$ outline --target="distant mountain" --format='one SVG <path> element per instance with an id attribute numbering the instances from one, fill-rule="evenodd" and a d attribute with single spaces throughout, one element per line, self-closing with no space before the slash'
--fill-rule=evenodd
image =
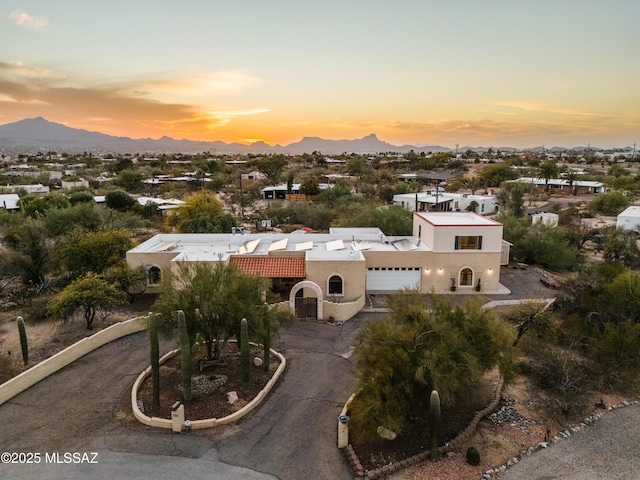
<path id="1" fill-rule="evenodd" d="M 359 139 L 330 140 L 317 137 L 305 137 L 301 140 L 284 146 L 278 145 L 272 146 L 260 141 L 249 145 L 237 143 L 227 143 L 220 141 L 205 142 L 207 141 L 178 140 L 165 136 L 158 139 L 135 139 L 108 135 L 98 132 L 72 128 L 38 117 L 0 125 L 0 152 L 12 152 L 25 153 L 37 151 L 52 151 L 74 153 L 82 152 L 103 153 L 193 153 L 208 152 L 222 154 L 268 154 L 273 153 L 296 154 L 319 152 L 325 155 L 352 153 L 372 154 L 391 152 L 401 154 L 412 150 L 417 153 L 431 153 L 452 152 L 452 149 L 436 145 L 417 146 L 409 145 L 395 145 L 381 141 L 374 133 Z M 489 151 L 507 153 L 522 151 L 539 152 L 546 150 L 554 153 L 566 151 L 587 151 L 588 147 L 575 147 L 571 149 L 560 147 L 551 148 L 535 147 L 521 150 L 511 147 L 467 146 L 458 148 L 459 154 L 470 150 L 482 154 Z M 631 147 L 626 147 L 617 151 L 632 151 Z M 589 147 L 590 151 L 601 151 L 601 149 Z"/>
<path id="2" fill-rule="evenodd" d="M 331 140 L 314 137 L 306 137 L 299 141 L 285 146 L 271 146 L 263 142 L 256 142 L 249 145 L 216 141 L 211 142 L 186 140 L 178 140 L 165 136 L 155 140 L 150 138 L 140 139 L 113 136 L 81 129 L 72 128 L 38 117 L 0 125 L 0 151 L 13 151 L 20 152 L 53 150 L 66 153 L 87 152 L 103 153 L 110 152 L 183 153 L 195 153 L 207 151 L 213 153 L 254 153 L 258 154 L 277 153 L 301 154 L 317 151 L 325 154 L 394 152 L 405 153 L 411 150 L 418 152 L 447 152 L 452 150 L 439 146 L 427 146 L 417 147 L 410 145 L 396 146 L 380 140 L 373 134 L 354 140 Z"/>

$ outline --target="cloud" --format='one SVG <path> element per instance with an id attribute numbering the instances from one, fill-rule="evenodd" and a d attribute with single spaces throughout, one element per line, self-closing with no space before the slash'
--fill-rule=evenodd
<path id="1" fill-rule="evenodd" d="M 261 80 L 256 77 L 250 75 L 242 70 L 214 72 L 203 74 L 198 74 L 191 76 L 175 79 L 143 81 L 142 85 L 149 90 L 158 93 L 164 93 L 181 97 L 200 96 L 214 94 L 224 94 L 241 92 L 250 87 L 260 84 Z"/>
<path id="2" fill-rule="evenodd" d="M 0 62 L 0 109 L 5 117 L 13 117 L 17 119 L 34 116 L 43 116 L 62 121 L 71 126 L 90 129 L 95 129 L 116 135 L 160 137 L 166 135 L 178 138 L 210 139 L 215 129 L 229 124 L 232 119 L 269 112 L 267 108 L 217 108 L 201 104 L 190 98 L 178 102 L 175 97 L 166 98 L 144 87 L 155 82 L 120 82 L 92 84 L 78 80 L 74 83 L 60 74 L 15 62 Z M 175 84 L 198 85 L 202 79 L 175 80 Z"/>
<path id="3" fill-rule="evenodd" d="M 9 18 L 15 22 L 17 26 L 23 27 L 39 31 L 45 31 L 49 24 L 48 18 L 44 17 L 37 17 L 33 16 L 26 12 L 21 10 L 14 10 L 9 14 Z"/>
<path id="4" fill-rule="evenodd" d="M 572 116 L 584 116 L 593 117 L 600 116 L 600 114 L 577 109 L 566 108 L 549 105 L 541 102 L 525 101 L 506 101 L 494 103 L 493 105 L 502 107 L 506 107 L 531 112 L 539 112 L 549 114 L 554 114 Z"/>

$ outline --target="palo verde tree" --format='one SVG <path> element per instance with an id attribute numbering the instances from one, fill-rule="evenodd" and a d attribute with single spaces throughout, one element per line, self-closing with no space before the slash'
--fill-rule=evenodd
<path id="1" fill-rule="evenodd" d="M 268 291 L 270 286 L 269 280 L 258 276 L 246 274 L 233 265 L 222 262 L 213 264 L 201 263 L 180 263 L 176 274 L 168 274 L 164 276 L 160 295 L 156 303 L 156 307 L 161 316 L 164 331 L 171 331 L 176 321 L 175 311 L 180 310 L 184 311 L 188 333 L 191 343 L 195 343 L 196 335 L 200 335 L 205 342 L 209 359 L 218 359 L 224 355 L 229 340 L 234 337 L 240 338 L 240 320 L 245 317 L 248 322 L 249 336 L 262 342 L 265 321 L 269 322 L 272 334 L 276 334 L 279 323 L 290 319 L 290 312 L 276 307 L 264 310 L 263 292 Z"/>
<path id="2" fill-rule="evenodd" d="M 47 311 L 48 315 L 53 318 L 67 319 L 79 310 L 83 313 L 87 329 L 92 331 L 95 318 L 99 311 L 107 312 L 117 305 L 126 302 L 124 293 L 114 285 L 108 283 L 100 274 L 90 274 L 73 281 L 48 304 Z"/>
<path id="3" fill-rule="evenodd" d="M 413 415 L 428 412 L 430 393 L 436 388 L 444 405 L 452 406 L 474 396 L 486 372 L 497 365 L 507 381 L 511 378 L 515 352 L 513 347 L 514 331 L 491 311 L 481 309 L 481 300 L 477 298 L 467 301 L 464 307 L 454 306 L 443 297 L 432 296 L 432 309 L 424 303 L 424 297 L 416 291 L 395 294 L 389 301 L 390 313 L 383 321 L 366 324 L 361 335 L 361 343 L 356 351 L 359 370 L 358 394 L 351 405 L 351 420 L 361 436 L 373 437 L 378 426 L 382 425 L 398 433 L 403 431 Z"/>

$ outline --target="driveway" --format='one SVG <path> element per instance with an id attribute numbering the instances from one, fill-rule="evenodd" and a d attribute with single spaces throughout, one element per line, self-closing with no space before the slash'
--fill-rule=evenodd
<path id="1" fill-rule="evenodd" d="M 376 318 L 379 314 L 362 313 L 342 326 L 300 322 L 282 331 L 280 341 L 274 346 L 288 358 L 288 369 L 276 389 L 259 408 L 237 424 L 188 434 L 175 434 L 146 427 L 133 420 L 128 404 L 131 387 L 136 377 L 148 364 L 148 347 L 145 333 L 132 335 L 103 346 L 0 406 L 0 452 L 41 453 L 40 463 L 27 465 L 5 464 L 0 467 L 0 479 L 54 478 L 171 478 L 202 477 L 220 479 L 334 479 L 351 478 L 353 474 L 336 444 L 336 424 L 341 408 L 355 387 L 356 379 L 351 349 L 354 334 L 367 318 Z M 97 453 L 96 463 L 64 464 L 64 452 Z M 60 463 L 52 464 L 54 452 L 60 454 Z M 162 345 L 165 352 L 174 345 Z"/>
<path id="2" fill-rule="evenodd" d="M 311 322 L 299 322 L 281 331 L 281 336 L 275 347 L 287 357 L 288 369 L 277 387 L 259 408 L 237 424 L 179 435 L 143 426 L 133 419 L 129 405 L 130 389 L 136 377 L 148 364 L 148 343 L 145 333 L 132 335 L 103 346 L 0 406 L 0 452 L 41 453 L 41 463 L 28 465 L 8 464 L 0 466 L 0 479 L 61 478 L 181 478 L 196 476 L 220 479 L 295 479 L 306 478 L 334 480 L 353 478 L 353 473 L 337 447 L 336 423 L 341 407 L 356 387 L 356 376 L 352 348 L 355 333 L 365 320 L 380 318 L 380 313 L 362 312 L 344 325 L 329 325 Z M 533 271 L 503 268 L 501 276 L 513 295 L 485 295 L 486 300 L 547 297 L 552 292 L 539 282 L 539 276 Z M 45 453 L 96 452 L 98 463 L 84 464 L 45 463 Z M 174 347 L 173 341 L 162 345 L 164 353 Z"/>

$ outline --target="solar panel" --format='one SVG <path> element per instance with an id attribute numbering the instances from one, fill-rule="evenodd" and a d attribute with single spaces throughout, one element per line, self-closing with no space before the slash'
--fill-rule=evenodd
<path id="1" fill-rule="evenodd" d="M 300 251 L 311 250 L 313 247 L 313 242 L 311 241 L 307 242 L 300 243 L 295 245 L 295 251 Z"/>
<path id="2" fill-rule="evenodd" d="M 371 245 L 366 241 L 360 241 L 352 243 L 352 247 L 354 251 L 358 251 L 367 250 L 371 248 Z"/>
<path id="3" fill-rule="evenodd" d="M 249 254 L 253 252 L 259 243 L 261 239 L 257 239 L 255 240 L 247 241 L 246 243 L 239 248 L 237 253 L 240 254 Z"/>
<path id="4" fill-rule="evenodd" d="M 269 245 L 268 250 L 270 252 L 272 251 L 283 250 L 286 248 L 288 241 L 287 237 L 283 239 L 274 242 Z"/>
<path id="5" fill-rule="evenodd" d="M 409 251 L 417 249 L 417 246 L 413 243 L 411 242 L 407 239 L 403 239 L 396 241 L 392 242 L 393 245 L 397 250 L 402 251 Z"/>
<path id="6" fill-rule="evenodd" d="M 176 240 L 175 242 L 165 243 L 162 244 L 152 250 L 154 252 L 163 252 L 171 250 L 178 242 Z"/>
<path id="7" fill-rule="evenodd" d="M 332 241 L 326 242 L 326 250 L 328 251 L 332 251 L 341 250 L 345 248 L 344 244 L 342 240 L 336 240 Z"/>

